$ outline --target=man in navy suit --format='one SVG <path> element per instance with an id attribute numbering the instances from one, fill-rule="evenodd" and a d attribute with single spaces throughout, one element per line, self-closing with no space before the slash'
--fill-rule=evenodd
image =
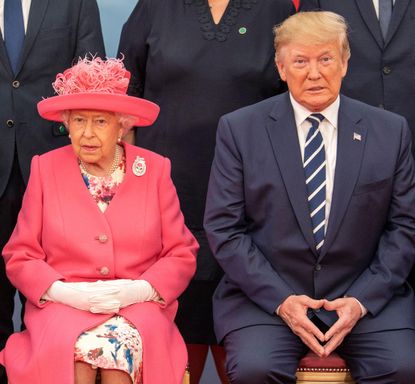
<path id="1" fill-rule="evenodd" d="M 33 155 L 42 153 L 69 143 L 66 130 L 59 124 L 43 120 L 37 113 L 36 104 L 44 97 L 48 97 L 54 94 L 51 84 L 58 73 L 71 66 L 74 60 L 88 53 L 105 56 L 98 8 L 95 0 L 0 0 L 0 96 L 1 103 L 0 112 L 0 252 L 9 238 L 14 227 L 29 173 L 31 159 Z M 4 271 L 4 262 L 0 257 L 0 350 L 4 345 L 7 338 L 13 331 L 12 316 L 15 290 L 8 281 Z M 0 384 L 7 383 L 2 366 L 0 372 Z"/>
<path id="2" fill-rule="evenodd" d="M 341 92 L 345 95 L 375 106 L 399 113 L 407 119 L 412 132 L 412 139 L 415 144 L 415 45 L 413 42 L 415 34 L 415 0 L 349 0 L 345 1 L 331 0 L 301 0 L 301 10 L 313 10 L 320 9 L 337 13 L 344 16 L 349 26 L 349 37 L 352 54 L 349 64 L 349 70 L 342 84 Z M 415 288 L 415 269 L 409 280 Z M 386 12 L 386 25 L 382 28 L 382 16 Z M 413 144 L 412 150 L 414 155 L 415 147 Z"/>
<path id="3" fill-rule="evenodd" d="M 243 384 L 296 383 L 295 373 L 299 360 L 310 349 L 324 358 L 335 350 L 345 359 L 356 383 L 388 383 L 411 384 L 415 375 L 415 295 L 406 280 L 415 258 L 415 169 L 411 151 L 411 133 L 404 117 L 361 103 L 339 94 L 342 80 L 346 73 L 350 55 L 345 20 L 332 12 L 310 12 L 293 15 L 275 30 L 276 62 L 281 78 L 288 83 L 289 92 L 228 114 L 220 120 L 206 206 L 205 225 L 210 245 L 225 274 L 214 296 L 214 319 L 218 339 L 223 341 L 227 355 L 227 370 L 231 383 Z"/>

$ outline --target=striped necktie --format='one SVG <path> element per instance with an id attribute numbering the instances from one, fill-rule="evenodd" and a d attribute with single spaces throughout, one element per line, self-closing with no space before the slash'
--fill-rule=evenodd
<path id="1" fill-rule="evenodd" d="M 324 120 L 324 116 L 320 114 L 312 114 L 307 119 L 311 124 L 306 140 L 304 151 L 304 168 L 309 208 L 315 242 L 317 251 L 319 252 L 324 242 L 325 230 L 326 183 L 326 161 L 324 143 L 319 127 L 320 122 Z"/>
<path id="2" fill-rule="evenodd" d="M 16 74 L 18 64 L 25 37 L 24 23 L 21 0 L 4 0 L 4 40 L 12 70 Z"/>

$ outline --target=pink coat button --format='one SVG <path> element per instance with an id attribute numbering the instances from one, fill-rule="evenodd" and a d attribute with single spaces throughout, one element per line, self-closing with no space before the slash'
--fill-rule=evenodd
<path id="1" fill-rule="evenodd" d="M 100 234 L 97 238 L 99 242 L 104 243 L 108 241 L 108 236 L 104 234 Z"/>
<path id="2" fill-rule="evenodd" d="M 109 268 L 105 266 L 100 269 L 100 274 L 105 276 L 106 275 L 110 274 L 109 273 Z"/>

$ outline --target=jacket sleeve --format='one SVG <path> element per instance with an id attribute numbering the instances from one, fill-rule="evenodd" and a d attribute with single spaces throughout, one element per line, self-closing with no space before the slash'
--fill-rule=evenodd
<path id="1" fill-rule="evenodd" d="M 198 245 L 194 237 L 185 225 L 183 216 L 181 212 L 177 193 L 170 176 L 170 161 L 164 157 L 162 170 L 158 188 L 158 196 L 160 208 L 160 215 L 162 235 L 162 250 L 157 261 L 139 277 L 148 281 L 157 291 L 165 304 L 168 305 L 173 301 L 184 291 L 195 272 L 196 266 L 196 260 L 195 256 L 198 248 Z"/>
<path id="2" fill-rule="evenodd" d="M 348 290 L 345 295 L 357 298 L 368 311 L 374 316 L 378 314 L 404 284 L 415 261 L 415 168 L 411 150 L 411 135 L 409 127 L 404 118 L 401 118 L 402 124 L 401 146 L 395 170 L 394 181 L 387 222 L 380 239 L 376 253 L 371 263 L 354 282 Z"/>
<path id="3" fill-rule="evenodd" d="M 78 23 L 76 47 L 74 58 L 75 60 L 86 55 L 86 54 L 97 55 L 103 58 L 105 57 L 105 51 L 101 26 L 99 11 L 96 0 L 82 0 Z"/>
<path id="4" fill-rule="evenodd" d="M 251 238 L 249 231 L 249 224 L 245 216 L 243 156 L 238 147 L 233 128 L 226 117 L 222 117 L 218 128 L 215 155 L 211 172 L 207 197 L 204 225 L 212 251 L 226 275 L 226 279 L 239 287 L 245 295 L 269 314 L 273 314 L 282 301 L 290 295 L 296 293 L 283 280 Z"/>
<path id="5" fill-rule="evenodd" d="M 55 281 L 64 277 L 48 265 L 46 261 L 46 256 L 42 248 L 42 235 L 43 199 L 40 166 L 39 156 L 35 156 L 32 161 L 31 170 L 31 174 L 26 191 L 24 196 L 21 210 L 19 214 L 16 226 L 9 241 L 3 249 L 3 256 L 5 260 L 7 276 L 13 285 L 30 301 L 39 307 L 45 305 L 41 300 L 41 296 L 45 293 L 49 286 Z"/>

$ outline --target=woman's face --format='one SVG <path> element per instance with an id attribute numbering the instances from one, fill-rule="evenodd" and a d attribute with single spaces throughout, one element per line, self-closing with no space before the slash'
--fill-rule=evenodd
<path id="1" fill-rule="evenodd" d="M 93 169 L 98 170 L 107 171 L 111 168 L 114 158 L 118 138 L 121 137 L 122 129 L 117 118 L 114 113 L 90 110 L 73 110 L 69 112 L 68 125 L 68 129 L 70 136 L 73 149 L 78 158 Z"/>

